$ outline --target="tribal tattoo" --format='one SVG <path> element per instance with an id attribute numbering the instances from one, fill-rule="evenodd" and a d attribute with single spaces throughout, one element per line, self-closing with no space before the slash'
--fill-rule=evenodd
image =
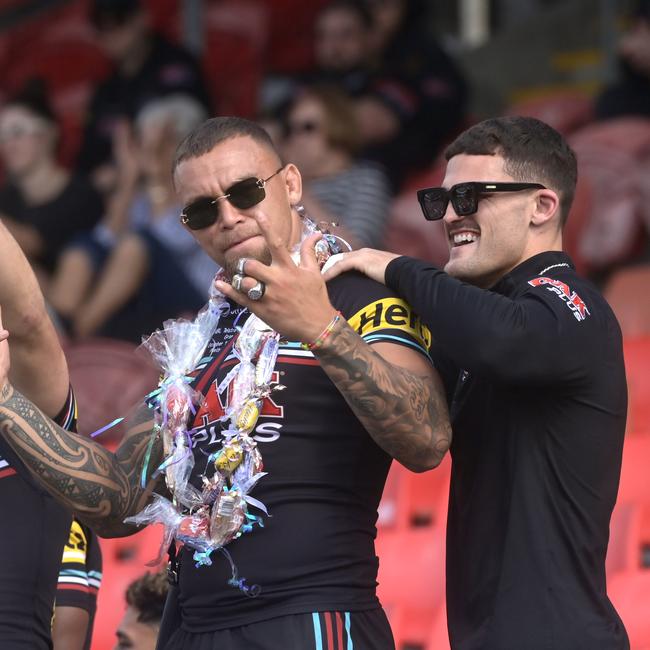
<path id="1" fill-rule="evenodd" d="M 335 336 L 329 338 L 322 347 L 314 350 L 323 369 L 337 387 L 352 410 L 378 445 L 394 458 L 410 469 L 418 472 L 437 466 L 448 450 L 451 442 L 451 429 L 442 383 L 435 372 L 428 376 L 420 376 L 406 369 L 391 363 L 371 349 L 346 322 L 340 321 L 335 330 Z"/>
<path id="2" fill-rule="evenodd" d="M 102 536 L 113 537 L 132 533 L 136 528 L 123 523 L 124 518 L 141 510 L 150 498 L 154 489 L 163 487 L 162 479 L 150 480 L 146 488 L 141 488 L 141 473 L 153 427 L 152 411 L 144 405 L 136 412 L 129 430 L 115 455 L 92 440 L 65 430 L 54 423 L 8 383 L 0 401 L 0 432 L 39 482 L 58 500 L 74 512 L 76 516 Z M 154 443 L 148 467 L 154 469 L 161 464 L 163 456 L 162 444 L 159 439 Z"/>

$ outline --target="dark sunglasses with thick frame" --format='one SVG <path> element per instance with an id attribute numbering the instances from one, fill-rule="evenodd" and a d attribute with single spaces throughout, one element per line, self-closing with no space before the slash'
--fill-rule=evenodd
<path id="1" fill-rule="evenodd" d="M 219 215 L 218 202 L 222 200 L 228 200 L 236 209 L 245 210 L 251 208 L 263 201 L 266 196 L 265 187 L 266 183 L 283 170 L 284 165 L 265 179 L 251 177 L 236 182 L 227 189 L 225 194 L 215 197 L 202 197 L 187 205 L 182 211 L 180 217 L 182 223 L 192 230 L 199 230 L 209 227 L 217 221 Z"/>
<path id="2" fill-rule="evenodd" d="M 430 221 L 440 220 L 444 217 L 450 200 L 457 216 L 467 216 L 477 212 L 479 201 L 484 195 L 500 192 L 514 192 L 531 189 L 547 189 L 543 184 L 535 183 L 496 182 L 467 182 L 454 185 L 448 190 L 442 187 L 425 188 L 417 191 L 417 197 L 425 218 Z"/>

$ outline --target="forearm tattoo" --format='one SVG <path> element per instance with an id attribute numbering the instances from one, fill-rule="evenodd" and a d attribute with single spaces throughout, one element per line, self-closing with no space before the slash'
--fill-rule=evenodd
<path id="1" fill-rule="evenodd" d="M 140 486 L 141 473 L 152 429 L 151 411 L 144 406 L 136 413 L 130 429 L 116 453 L 111 453 L 92 440 L 65 430 L 55 424 L 19 392 L 8 385 L 7 391 L 3 390 L 0 406 L 0 433 L 9 443 L 31 472 L 48 491 L 100 535 L 117 536 L 133 532 L 134 528 L 123 523 L 124 518 L 137 512 L 145 505 L 156 485 L 151 480 L 145 489 Z M 149 475 L 162 461 L 162 445 L 156 440 L 149 464 Z"/>
<path id="2" fill-rule="evenodd" d="M 446 402 L 441 382 L 436 378 L 418 376 L 406 369 L 392 364 L 371 349 L 346 322 L 338 324 L 334 334 L 321 349 L 314 350 L 322 367 L 339 390 L 355 414 L 375 441 L 390 455 L 412 469 L 425 469 L 436 465 L 441 461 L 451 442 L 451 430 Z"/>

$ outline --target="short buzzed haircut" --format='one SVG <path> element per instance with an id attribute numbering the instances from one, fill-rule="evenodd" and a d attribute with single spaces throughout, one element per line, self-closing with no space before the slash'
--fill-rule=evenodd
<path id="1" fill-rule="evenodd" d="M 237 137 L 249 137 L 257 143 L 267 148 L 279 158 L 279 155 L 269 135 L 259 124 L 243 118 L 235 117 L 216 117 L 207 120 L 201 124 L 182 140 L 175 153 L 172 169 L 174 172 L 179 164 L 186 160 L 200 157 L 210 152 L 218 145 L 227 140 Z"/>
<path id="2" fill-rule="evenodd" d="M 473 126 L 458 136 L 445 150 L 445 158 L 449 160 L 457 155 L 497 155 L 504 158 L 504 171 L 517 181 L 542 183 L 558 193 L 560 201 L 560 225 L 565 226 L 573 200 L 577 179 L 577 164 L 575 154 L 561 135 L 546 123 L 531 117 L 513 116 L 488 119 Z"/>

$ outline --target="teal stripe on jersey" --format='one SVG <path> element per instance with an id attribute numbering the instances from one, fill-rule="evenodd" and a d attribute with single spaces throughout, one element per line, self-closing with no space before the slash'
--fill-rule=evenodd
<path id="1" fill-rule="evenodd" d="M 429 358 L 429 355 L 425 348 L 409 339 L 396 336 L 392 335 L 384 334 L 378 335 L 374 334 L 362 338 L 368 343 L 376 341 L 382 341 L 393 340 L 405 344 L 414 348 Z"/>
<path id="2" fill-rule="evenodd" d="M 322 635 L 319 614 L 318 612 L 313 612 L 312 615 L 313 622 L 316 647 L 316 650 L 323 650 L 322 641 Z"/>
<path id="3" fill-rule="evenodd" d="M 347 644 L 347 650 L 353 650 L 353 642 L 351 634 L 351 617 L 349 612 L 345 612 L 345 627 L 348 639 Z"/>

